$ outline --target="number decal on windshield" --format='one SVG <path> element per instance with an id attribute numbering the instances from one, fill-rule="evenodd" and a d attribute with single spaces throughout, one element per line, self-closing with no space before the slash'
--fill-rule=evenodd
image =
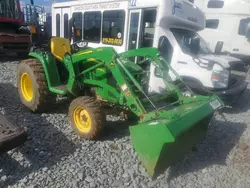
<path id="1" fill-rule="evenodd" d="M 136 0 L 131 0 L 131 4 L 130 2 L 131 6 L 136 6 Z"/>

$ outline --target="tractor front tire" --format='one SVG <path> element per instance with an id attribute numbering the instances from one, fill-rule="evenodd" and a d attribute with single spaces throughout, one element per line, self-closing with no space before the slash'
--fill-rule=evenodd
<path id="1" fill-rule="evenodd" d="M 82 97 L 79 97 L 73 100 L 70 105 L 69 110 L 69 114 L 68 114 L 70 121 L 70 123 L 73 128 L 80 137 L 85 139 L 88 140 L 97 140 L 100 135 L 103 129 L 103 126 L 105 122 L 106 118 L 105 114 L 102 111 L 102 109 L 100 105 L 94 98 L 86 96 Z"/>
<path id="2" fill-rule="evenodd" d="M 18 91 L 22 104 L 32 111 L 35 112 L 41 112 L 39 113 L 45 112 L 51 109 L 51 105 L 55 104 L 56 100 L 56 95 L 50 92 L 48 88 L 45 73 L 42 65 L 38 59 L 27 59 L 20 62 L 17 73 L 17 83 Z"/>

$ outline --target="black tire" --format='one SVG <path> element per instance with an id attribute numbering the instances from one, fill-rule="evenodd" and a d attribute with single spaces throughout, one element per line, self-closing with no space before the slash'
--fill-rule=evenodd
<path id="1" fill-rule="evenodd" d="M 80 137 L 85 139 L 88 140 L 94 140 L 98 139 L 102 132 L 104 123 L 105 123 L 106 119 L 105 113 L 102 112 L 102 109 L 100 104 L 93 98 L 88 96 L 83 96 L 85 97 L 79 97 L 73 100 L 70 105 L 68 114 L 70 121 L 70 123 L 72 127 Z M 75 111 L 80 108 L 86 110 L 87 114 L 88 115 L 84 114 L 84 118 L 87 120 L 85 122 L 89 121 L 88 117 L 89 119 L 90 117 L 90 124 L 89 128 L 86 128 L 89 130 L 81 131 L 77 125 L 76 119 L 74 119 L 74 115 L 75 116 L 77 112 Z"/>
<path id="2" fill-rule="evenodd" d="M 54 105 L 56 101 L 56 94 L 51 93 L 48 88 L 48 87 L 44 70 L 42 65 L 38 59 L 28 59 L 20 62 L 17 73 L 17 84 L 19 96 L 22 103 L 25 106 L 29 109 L 34 112 L 45 112 L 51 109 L 52 105 Z M 27 74 L 29 77 L 32 83 L 32 90 L 33 92 L 32 99 L 28 101 L 23 94 L 21 87 L 21 83 L 20 79 L 23 74 Z"/>

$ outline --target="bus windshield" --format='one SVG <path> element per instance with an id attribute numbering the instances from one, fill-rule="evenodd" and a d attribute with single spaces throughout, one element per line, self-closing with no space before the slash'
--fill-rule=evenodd
<path id="1" fill-rule="evenodd" d="M 18 5 L 17 1 L 19 0 L 0 0 L 0 17 L 9 18 L 18 19 L 19 17 Z"/>
<path id="2" fill-rule="evenodd" d="M 171 28 L 173 29 L 170 29 L 174 36 L 181 48 L 183 52 L 189 54 L 193 55 L 203 54 L 211 54 L 213 53 L 211 49 L 209 47 L 205 40 L 200 37 L 195 31 L 191 31 L 182 29 Z M 195 39 L 199 39 L 199 44 L 194 44 L 191 42 Z M 194 50 L 194 48 L 199 48 L 196 50 Z M 194 51 L 196 51 L 196 53 L 194 54 Z"/>

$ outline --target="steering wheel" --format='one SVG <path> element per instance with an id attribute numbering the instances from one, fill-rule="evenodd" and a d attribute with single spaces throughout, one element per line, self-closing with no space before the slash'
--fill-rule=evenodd
<path id="1" fill-rule="evenodd" d="M 87 41 L 83 39 L 80 40 L 75 42 L 71 45 L 73 48 L 73 49 L 78 50 L 79 50 L 82 49 L 80 50 L 87 48 L 88 44 L 88 41 Z"/>

